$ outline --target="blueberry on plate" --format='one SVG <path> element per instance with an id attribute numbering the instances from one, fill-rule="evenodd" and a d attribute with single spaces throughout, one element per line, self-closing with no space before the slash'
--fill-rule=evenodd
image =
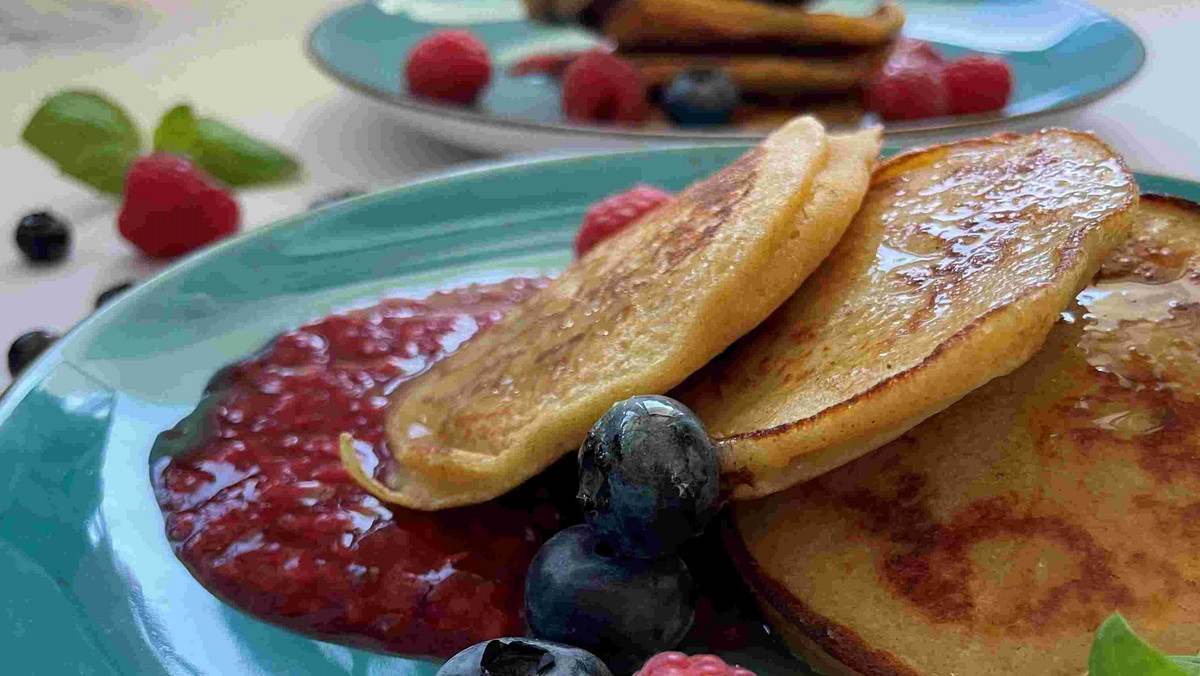
<path id="1" fill-rule="evenodd" d="M 717 125 L 728 124 L 739 105 L 741 95 L 737 84 L 725 73 L 719 70 L 687 70 L 674 77 L 663 91 L 661 97 L 661 107 L 679 125 Z"/>
<path id="2" fill-rule="evenodd" d="M 37 264 L 56 263 L 64 260 L 69 252 L 71 243 L 71 232 L 67 223 L 59 217 L 47 211 L 29 213 L 19 220 L 15 233 L 15 238 L 17 245 L 29 262 Z"/>
<path id="3" fill-rule="evenodd" d="M 131 281 L 126 281 L 108 288 L 99 294 L 95 300 L 95 309 L 98 309 L 131 288 L 135 283 Z"/>
<path id="4" fill-rule="evenodd" d="M 43 352 L 58 339 L 58 335 L 42 330 L 35 330 L 24 334 L 15 339 L 8 350 L 7 357 L 8 368 L 11 376 L 15 378 L 32 362 Z"/>
<path id="5" fill-rule="evenodd" d="M 600 538 L 608 541 L 623 556 L 652 558 L 675 553 L 685 541 L 701 533 L 719 509 L 719 469 L 717 449 L 702 422 L 680 402 L 662 396 L 638 396 L 614 404 L 591 429 L 579 452 L 579 500 L 585 519 Z"/>
<path id="6" fill-rule="evenodd" d="M 584 523 L 562 531 L 545 543 L 531 562 L 525 581 L 526 619 L 533 634 L 538 638 L 579 646 L 598 656 L 617 674 L 630 673 L 652 655 L 675 646 L 683 639 L 693 622 L 694 602 L 691 575 L 685 563 L 676 556 L 652 560 L 620 557 Z"/>
<path id="7" fill-rule="evenodd" d="M 564 644 L 528 638 L 501 638 L 478 643 L 458 653 L 442 665 L 435 676 L 612 676 L 606 665 L 594 655 L 583 650 Z"/>

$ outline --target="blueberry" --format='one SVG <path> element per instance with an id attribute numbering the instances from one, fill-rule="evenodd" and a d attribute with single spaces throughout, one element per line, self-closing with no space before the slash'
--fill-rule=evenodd
<path id="1" fill-rule="evenodd" d="M 129 289 L 135 284 L 131 281 L 125 281 L 109 288 L 100 293 L 95 300 L 95 309 L 98 309 Z"/>
<path id="2" fill-rule="evenodd" d="M 501 638 L 478 643 L 460 652 L 443 664 L 435 676 L 612 676 L 606 665 L 595 656 L 583 650 L 559 643 L 525 638 Z"/>
<path id="3" fill-rule="evenodd" d="M 43 352 L 58 339 L 58 335 L 42 330 L 36 330 L 24 334 L 15 339 L 8 350 L 7 358 L 10 375 L 15 378 L 32 362 Z"/>
<path id="4" fill-rule="evenodd" d="M 624 556 L 651 558 L 675 553 L 683 542 L 699 534 L 719 509 L 719 467 L 716 447 L 702 423 L 682 404 L 664 396 L 640 396 L 616 403 L 592 427 L 579 452 L 579 501 L 588 524 Z"/>
<path id="5" fill-rule="evenodd" d="M 532 633 L 539 638 L 575 645 L 594 653 L 617 674 L 632 672 L 653 654 L 675 647 L 692 625 L 694 606 L 691 575 L 686 565 L 677 556 L 651 560 L 620 557 L 584 523 L 562 531 L 545 543 L 532 561 L 525 582 L 526 618 Z"/>
<path id="6" fill-rule="evenodd" d="M 738 86 L 727 74 L 719 70 L 688 70 L 677 75 L 667 86 L 661 96 L 661 106 L 674 121 L 682 125 L 715 125 L 728 124 L 740 103 L 740 92 Z"/>
<path id="7" fill-rule="evenodd" d="M 329 205 L 359 196 L 367 194 L 367 191 L 359 188 L 349 187 L 322 195 L 310 203 L 308 207 L 311 210 L 319 209 Z"/>
<path id="8" fill-rule="evenodd" d="M 55 263 L 64 260 L 69 252 L 71 243 L 71 233 L 66 221 L 49 212 L 40 211 L 25 215 L 18 223 L 15 234 L 16 243 L 29 261 L 36 264 Z"/>

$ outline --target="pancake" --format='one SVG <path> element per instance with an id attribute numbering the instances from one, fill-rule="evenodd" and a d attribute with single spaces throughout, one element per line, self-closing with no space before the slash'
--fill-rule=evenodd
<path id="1" fill-rule="evenodd" d="M 820 474 L 884 444 L 995 377 L 1012 371 L 1036 352 L 1059 313 L 1090 279 L 1108 252 L 1126 237 L 1138 187 L 1118 156 L 1091 134 L 1049 129 L 1029 136 L 1006 134 L 930 148 L 898 156 L 875 170 L 870 190 L 847 233 L 818 272 L 770 320 L 693 377 L 673 395 L 691 407 L 719 440 L 724 481 L 735 499 L 763 496 Z"/>
<path id="2" fill-rule="evenodd" d="M 836 244 L 861 202 L 880 143 L 878 129 L 847 136 L 827 136 L 815 119 L 798 118 L 718 174 L 697 183 L 569 266 L 559 278 L 454 354 L 391 396 L 386 424 L 387 441 L 394 460 L 377 479 L 367 475 L 351 445 L 343 445 L 343 459 L 356 479 L 381 499 L 417 509 L 436 509 L 480 502 L 505 493 L 580 444 L 592 423 L 615 401 L 637 394 L 660 393 L 674 386 L 762 320 L 787 299 Z"/>
<path id="3" fill-rule="evenodd" d="M 1194 654 L 1200 643 L 1200 300 L 1200 205 L 1148 194 L 1137 208 L 1133 237 L 1105 262 L 1094 282 L 1053 328 L 1042 350 L 1020 369 L 987 385 L 885 447 L 813 481 L 758 501 L 736 504 L 730 546 L 742 570 L 791 648 L 826 674 L 868 674 L 872 676 L 996 676 L 1031 673 L 1046 676 L 1077 676 L 1085 671 L 1093 632 L 1111 611 L 1120 611 L 1144 640 L 1169 654 Z"/>
<path id="4" fill-rule="evenodd" d="M 859 87 L 879 69 L 888 56 L 889 48 L 885 47 L 841 58 L 752 55 L 710 55 L 638 53 L 620 55 L 637 69 L 646 83 L 651 86 L 665 86 L 680 73 L 692 69 L 721 70 L 737 83 L 742 91 L 777 96 L 792 96 L 824 91 L 841 92 Z"/>

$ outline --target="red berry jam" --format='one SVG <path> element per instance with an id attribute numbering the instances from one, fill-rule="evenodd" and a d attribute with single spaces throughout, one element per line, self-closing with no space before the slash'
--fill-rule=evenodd
<path id="1" fill-rule="evenodd" d="M 561 526 L 559 511 L 536 481 L 504 499 L 471 507 L 428 513 L 382 504 L 350 479 L 338 459 L 338 436 L 345 431 L 373 449 L 381 464 L 389 460 L 382 426 L 388 394 L 430 367 L 547 283 L 543 279 L 520 279 L 435 294 L 422 301 L 391 299 L 372 307 L 334 315 L 279 336 L 263 353 L 221 371 L 197 412 L 160 437 L 152 456 L 154 485 L 175 553 L 208 589 L 246 611 L 303 632 L 413 656 L 447 656 L 488 637 L 524 635 L 523 584 L 526 568 L 542 542 Z"/>

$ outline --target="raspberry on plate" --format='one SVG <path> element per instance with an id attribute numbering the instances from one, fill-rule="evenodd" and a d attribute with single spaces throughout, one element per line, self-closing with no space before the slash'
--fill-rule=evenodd
<path id="1" fill-rule="evenodd" d="M 577 122 L 612 122 L 625 125 L 636 125 L 644 120 L 649 110 L 645 86 L 637 70 L 625 60 L 601 50 L 593 50 L 583 54 L 572 61 L 563 74 L 562 93 L 562 106 L 564 114 L 569 120 Z"/>
<path id="2" fill-rule="evenodd" d="M 485 45 L 470 31 L 457 29 L 436 31 L 419 41 L 409 52 L 405 66 L 405 74 L 410 92 L 421 97 L 459 104 L 471 104 L 490 81 L 492 68 L 490 58 Z"/>
<path id="3" fill-rule="evenodd" d="M 625 192 L 612 195 L 588 209 L 575 241 L 575 256 L 580 257 L 601 241 L 614 234 L 672 197 L 670 193 L 650 185 L 640 184 Z"/>
<path id="4" fill-rule="evenodd" d="M 133 163 L 125 178 L 124 199 L 118 219 L 118 229 L 121 235 L 148 256 L 157 258 L 177 256 L 237 232 L 239 223 L 239 207 L 231 195 L 217 182 L 186 158 L 159 152 L 140 159 Z"/>
<path id="5" fill-rule="evenodd" d="M 966 114 L 987 112 L 1001 109 L 1007 104 L 1013 88 L 1012 69 L 1002 57 L 986 55 L 964 57 L 947 64 L 944 70 L 945 85 L 949 96 L 950 112 L 954 114 Z"/>
<path id="6" fill-rule="evenodd" d="M 889 63 L 882 72 L 868 83 L 866 91 L 866 106 L 886 120 L 906 120 L 946 115 L 950 112 L 949 97 L 943 74 L 943 67 L 939 64 L 921 62 L 914 64 L 905 63 L 894 65 Z"/>
<path id="7" fill-rule="evenodd" d="M 731 666 L 715 655 L 701 654 L 690 656 L 674 651 L 666 651 L 651 657 L 634 676 L 755 676 L 754 672 L 735 665 Z"/>

